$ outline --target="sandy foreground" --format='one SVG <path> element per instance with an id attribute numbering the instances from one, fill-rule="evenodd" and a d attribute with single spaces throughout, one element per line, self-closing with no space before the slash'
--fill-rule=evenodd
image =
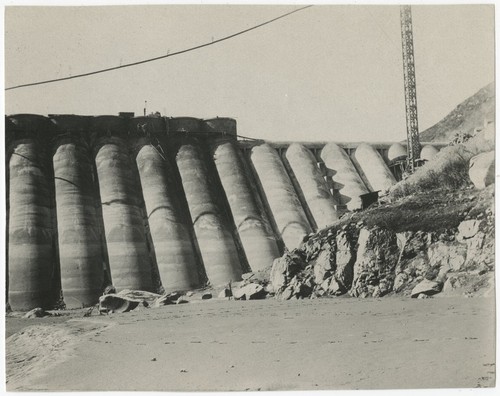
<path id="1" fill-rule="evenodd" d="M 7 390 L 100 391 L 107 390 L 204 391 L 367 389 L 396 388 L 457 388 L 490 387 L 495 385 L 495 344 L 494 297 L 458 298 L 449 297 L 418 300 L 404 298 L 360 299 L 344 298 L 286 301 L 267 300 L 247 301 L 207 300 L 152 309 L 143 308 L 132 312 L 83 318 L 83 311 L 73 313 L 68 317 L 25 319 L 7 317 L 6 322 L 6 358 Z"/>

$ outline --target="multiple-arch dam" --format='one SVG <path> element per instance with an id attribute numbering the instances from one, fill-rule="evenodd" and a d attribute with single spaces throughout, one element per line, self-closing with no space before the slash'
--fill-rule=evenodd
<path id="1" fill-rule="evenodd" d="M 361 208 L 360 194 L 387 189 L 397 181 L 387 165 L 394 159 L 405 155 L 406 149 L 399 143 L 356 144 L 327 142 L 317 143 L 283 143 L 238 139 L 235 120 L 228 118 L 203 119 L 185 118 L 54 115 L 47 117 L 29 114 L 6 116 L 7 274 L 8 301 L 14 311 L 53 306 L 62 298 L 68 309 L 94 305 L 106 285 L 113 284 L 118 290 L 127 288 L 155 291 L 181 291 L 201 286 L 208 280 L 213 286 L 239 280 L 244 272 L 266 268 L 285 248 L 294 249 L 306 235 L 335 222 L 343 212 Z M 439 147 L 428 145 L 423 150 L 423 157 L 434 155 Z"/>

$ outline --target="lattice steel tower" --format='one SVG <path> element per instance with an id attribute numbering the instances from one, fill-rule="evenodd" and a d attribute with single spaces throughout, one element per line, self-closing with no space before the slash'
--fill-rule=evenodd
<path id="1" fill-rule="evenodd" d="M 416 86 L 414 56 L 412 22 L 411 7 L 408 5 L 400 5 L 400 11 L 402 46 L 404 81 L 406 115 L 407 137 L 408 144 L 407 149 L 408 156 L 407 159 L 408 164 L 407 169 L 407 173 L 414 173 L 416 162 L 420 157 L 420 148 L 417 109 Z"/>

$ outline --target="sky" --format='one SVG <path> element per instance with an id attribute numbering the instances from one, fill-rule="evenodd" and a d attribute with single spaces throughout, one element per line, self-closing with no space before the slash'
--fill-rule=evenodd
<path id="1" fill-rule="evenodd" d="M 83 78 L 5 92 L 5 113 L 68 114 L 101 115 L 129 111 L 141 116 L 146 100 L 148 113 L 158 111 L 164 116 L 231 117 L 237 119 L 239 135 L 270 140 L 335 141 L 394 141 L 406 138 L 399 7 L 394 5 L 360 6 L 316 5 L 278 21 L 229 40 L 196 51 L 146 64 Z M 82 73 L 158 56 L 215 40 L 253 26 L 299 7 L 292 5 L 175 5 L 138 6 L 77 7 L 5 7 L 5 87 Z M 458 104 L 494 79 L 494 9 L 492 5 L 417 5 L 412 7 L 419 121 L 421 132 L 439 121 Z"/>

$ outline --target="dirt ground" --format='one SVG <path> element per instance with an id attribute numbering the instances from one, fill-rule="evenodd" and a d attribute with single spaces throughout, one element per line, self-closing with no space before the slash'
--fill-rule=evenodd
<path id="1" fill-rule="evenodd" d="M 210 300 L 104 316 L 94 315 L 83 319 L 83 312 L 74 312 L 68 317 L 32 319 L 6 318 L 6 352 L 7 390 L 83 391 L 132 390 L 175 391 L 376 389 L 391 388 L 457 388 L 492 387 L 495 383 L 495 344 L 494 297 L 411 299 L 395 297 L 378 299 L 341 298 L 289 301 L 264 300 L 256 301 L 232 301 Z"/>

